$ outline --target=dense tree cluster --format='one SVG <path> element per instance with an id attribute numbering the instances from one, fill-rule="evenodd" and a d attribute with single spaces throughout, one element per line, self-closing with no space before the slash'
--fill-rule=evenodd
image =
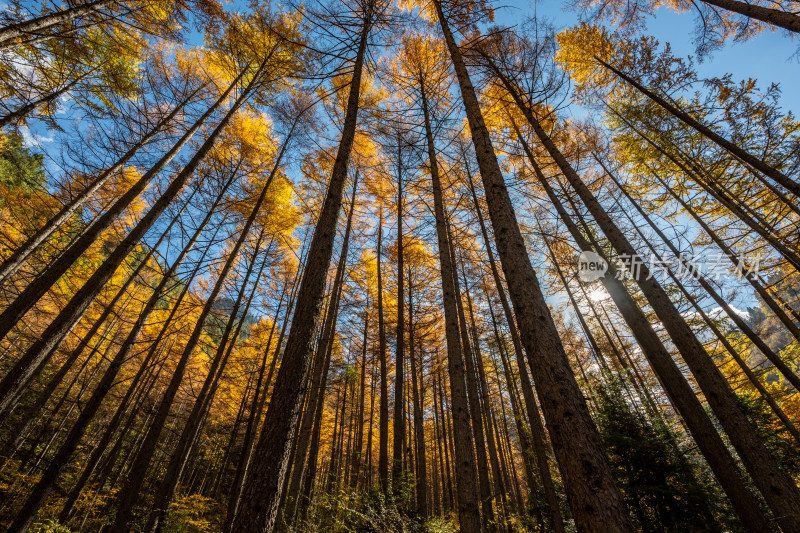
<path id="1" fill-rule="evenodd" d="M 780 87 L 730 75 L 706 79 L 695 62 L 646 34 L 644 21 L 668 8 L 697 14 L 697 54 L 707 59 L 730 40 L 749 41 L 765 30 L 782 30 L 790 49 L 800 21 L 790 2 L 775 0 L 574 1 L 583 22 L 560 31 L 530 12 L 511 27 L 497 23 L 489 0 L 315 0 L 310 3 L 91 0 L 32 2 L 12 0 L 0 14 L 0 527 L 13 531 L 265 532 L 284 531 L 566 532 L 693 531 L 800 532 L 800 121 L 780 107 Z"/>

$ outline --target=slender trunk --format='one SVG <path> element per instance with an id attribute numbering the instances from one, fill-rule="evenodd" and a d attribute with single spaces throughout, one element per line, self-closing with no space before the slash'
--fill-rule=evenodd
<path id="1" fill-rule="evenodd" d="M 451 252 L 451 259 L 453 267 L 453 283 L 456 293 L 456 301 L 460 331 L 462 351 L 464 360 L 465 380 L 468 396 L 471 424 L 476 456 L 476 465 L 478 476 L 482 524 L 484 531 L 495 532 L 495 519 L 493 505 L 493 493 L 489 475 L 489 460 L 487 456 L 487 444 L 485 434 L 485 428 L 482 416 L 482 401 L 477 382 L 476 363 L 474 353 L 479 348 L 472 344 L 469 334 L 458 277 L 456 255 L 453 249 L 453 241 L 449 223 L 445 223 Z"/>
<path id="2" fill-rule="evenodd" d="M 405 324 L 404 309 L 405 305 L 404 286 L 403 237 L 403 184 L 402 151 L 398 145 L 398 188 L 396 205 L 397 211 L 397 315 L 396 338 L 394 409 L 392 477 L 394 494 L 398 494 L 403 468 L 403 451 L 405 447 L 405 418 L 402 407 L 405 398 L 404 375 L 404 358 Z"/>
<path id="3" fill-rule="evenodd" d="M 239 319 L 242 302 L 245 300 L 246 290 L 258 259 L 264 234 L 263 228 L 253 248 L 253 254 L 250 260 L 235 301 L 203 384 L 185 424 L 153 503 L 145 530 L 154 533 L 161 531 L 170 501 L 173 497 L 179 481 L 198 438 L 199 433 L 217 390 L 219 381 L 224 371 L 237 340 L 253 299 L 255 291 L 274 242 L 274 237 L 267 247 L 259 270 L 256 275 L 254 284 Z"/>
<path id="4" fill-rule="evenodd" d="M 362 454 L 363 444 L 363 432 L 365 408 L 366 368 L 369 327 L 369 300 L 367 299 L 364 311 L 364 331 L 362 341 L 361 366 L 359 375 L 360 383 L 359 405 L 356 423 L 356 436 L 351 459 L 352 466 L 350 480 L 350 484 L 352 488 L 357 489 L 362 469 L 363 458 Z"/>
<path id="5" fill-rule="evenodd" d="M 455 285 L 454 268 L 447 229 L 439 170 L 425 87 L 421 84 L 420 89 L 425 125 L 429 168 L 432 181 L 439 261 L 440 265 L 449 379 L 450 383 L 454 438 L 456 488 L 459 523 L 462 533 L 480 533 L 482 529 L 479 505 L 479 495 L 476 483 L 475 446 L 472 433 L 464 357 L 461 343 L 457 302 L 458 294 Z"/>
<path id="6" fill-rule="evenodd" d="M 462 257 L 462 276 L 467 303 L 467 309 L 469 316 L 469 325 L 464 324 L 471 334 L 472 340 L 475 349 L 474 368 L 480 391 L 479 395 L 481 408 L 484 418 L 483 423 L 486 430 L 486 440 L 490 463 L 492 468 L 492 478 L 494 486 L 494 495 L 499 495 L 506 517 L 508 516 L 506 505 L 507 499 L 506 487 L 502 477 L 502 472 L 493 430 L 493 417 L 489 390 L 484 368 L 473 308 L 472 300 L 468 286 Z"/>
<path id="7" fill-rule="evenodd" d="M 373 473 L 373 436 L 374 418 L 375 396 L 375 357 L 373 354 L 373 357 L 370 374 L 370 409 L 367 442 L 366 446 L 367 452 L 367 459 L 366 463 L 367 468 L 362 485 L 362 489 L 372 485 Z"/>
<path id="8" fill-rule="evenodd" d="M 434 436 L 436 440 L 438 465 L 440 474 L 441 499 L 443 503 L 440 509 L 437 505 L 437 513 L 450 511 L 451 507 L 450 493 L 448 492 L 449 466 L 445 462 L 445 452 L 447 445 L 443 422 L 440 418 L 439 413 L 438 393 L 437 380 L 433 379 L 432 387 L 433 395 L 434 429 Z"/>
<path id="9" fill-rule="evenodd" d="M 689 430 L 740 518 L 749 531 L 762 531 L 768 529 L 767 522 L 759 507 L 758 503 L 746 486 L 736 464 L 692 388 L 652 327 L 646 316 L 611 267 L 606 276 L 602 277 L 601 281 L 630 328 L 671 402 L 684 420 Z M 539 181 L 569 232 L 581 250 L 593 250 L 591 244 L 581 233 L 568 214 L 543 175 L 530 150 L 517 129 L 518 135 Z"/>
<path id="10" fill-rule="evenodd" d="M 647 265 L 641 263 L 634 278 L 686 362 L 710 405 L 732 442 L 756 485 L 785 531 L 800 531 L 800 495 L 792 480 L 780 469 L 775 458 L 758 436 L 750 422 L 739 406 L 729 385 L 656 279 L 651 276 Z M 522 109 L 538 137 L 602 230 L 618 254 L 632 259 L 638 257 L 636 251 L 605 211 L 534 117 L 528 107 Z M 757 520 L 755 509 L 745 510 L 749 519 Z"/>
<path id="11" fill-rule="evenodd" d="M 381 488 L 385 493 L 389 488 L 389 462 L 388 457 L 389 423 L 388 368 L 385 324 L 383 300 L 382 257 L 383 215 L 383 206 L 381 205 L 379 212 L 378 224 L 376 258 L 377 262 L 377 292 L 378 314 L 379 343 L 380 383 L 379 428 L 379 458 L 378 469 Z M 400 408 L 399 404 L 396 408 Z"/>
<path id="12" fill-rule="evenodd" d="M 80 5 L 24 21 L 8 25 L 0 29 L 0 50 L 14 45 L 15 41 L 27 36 L 36 36 L 41 32 L 55 26 L 71 22 L 81 17 L 95 13 L 104 8 L 115 5 L 119 0 L 95 0 Z"/>
<path id="13" fill-rule="evenodd" d="M 767 176 L 791 192 L 796 196 L 800 197 L 800 184 L 790 178 L 770 165 L 714 131 L 651 90 L 645 87 L 634 79 L 621 71 L 595 56 L 595 60 L 656 103 L 669 113 L 682 122 L 697 131 L 724 150 L 741 161 Z M 734 0 L 701 0 L 706 3 L 733 10 L 737 6 L 749 6 L 750 16 L 764 20 L 763 16 L 767 14 L 775 18 L 770 23 L 779 25 L 781 15 L 793 22 L 787 29 L 800 33 L 800 17 L 795 15 L 754 5 L 750 5 Z"/>
<path id="14" fill-rule="evenodd" d="M 288 467 L 288 461 L 298 422 L 307 376 L 313 353 L 313 337 L 321 310 L 327 273 L 330 263 L 350 154 L 355 136 L 362 74 L 367 46 L 367 39 L 371 25 L 372 7 L 368 6 L 364 19 L 349 92 L 343 130 L 327 193 L 308 254 L 307 267 L 300 285 L 295 312 L 282 363 L 277 375 L 271 400 L 256 453 L 257 457 L 243 489 L 240 507 L 234 522 L 233 529 L 242 533 L 273 532 L 281 498 L 281 490 Z"/>
<path id="15" fill-rule="evenodd" d="M 521 339 L 526 349 L 530 367 L 540 398 L 573 516 L 578 528 L 598 532 L 625 532 L 633 530 L 624 499 L 617 486 L 598 434 L 568 360 L 526 249 L 525 243 L 517 222 L 515 212 L 481 112 L 480 106 L 463 59 L 443 13 L 440 0 L 434 0 L 448 49 L 456 72 L 478 162 L 499 254 L 520 329 Z"/>
<path id="16" fill-rule="evenodd" d="M 331 357 L 332 343 L 329 343 L 327 352 L 323 356 L 324 365 L 320 387 L 321 393 L 313 410 L 314 416 L 314 424 L 310 447 L 302 486 L 303 490 L 299 498 L 299 502 L 300 508 L 298 512 L 301 518 L 305 518 L 311 499 L 318 466 L 318 459 L 320 444 L 325 394 L 327 387 Z"/>
<path id="17" fill-rule="evenodd" d="M 38 107 L 42 105 L 47 104 L 54 101 L 70 90 L 89 75 L 93 71 L 90 70 L 66 84 L 59 89 L 55 90 L 44 96 L 36 100 L 23 105 L 14 111 L 9 113 L 4 116 L 0 117 L 0 128 L 4 128 L 7 124 L 18 123 L 23 120 Z"/>
<path id="18" fill-rule="evenodd" d="M 537 468 L 548 509 L 549 524 L 554 533 L 564 533 L 564 527 L 558 497 L 550 470 L 545 439 L 544 425 L 541 420 L 539 408 L 527 369 L 522 343 L 513 313 L 506 296 L 506 292 L 495 261 L 488 234 L 468 166 L 466 167 L 469 184 L 485 247 L 496 288 L 511 336 L 520 375 L 519 379 L 528 416 L 528 421 L 530 425 L 530 438 L 532 442 Z M 532 359 L 529 353 L 528 360 Z"/>
<path id="19" fill-rule="evenodd" d="M 294 463 L 290 478 L 287 497 L 289 503 L 285 511 L 285 519 L 289 521 L 293 520 L 300 495 L 305 471 L 308 466 L 306 461 L 314 427 L 316 420 L 317 404 L 324 401 L 323 372 L 328 364 L 326 358 L 334 341 L 335 330 L 347 261 L 357 185 L 357 179 L 354 181 L 349 213 L 345 230 L 342 247 L 322 331 L 322 335 L 317 347 L 306 407 L 303 413 L 296 443 Z"/>
<path id="20" fill-rule="evenodd" d="M 427 456 L 425 443 L 423 401 L 422 395 L 420 390 L 423 377 L 422 365 L 418 362 L 415 352 L 413 287 L 409 272 L 408 301 L 408 322 L 409 344 L 410 374 L 412 386 L 414 433 L 415 442 L 416 490 L 417 511 L 424 521 L 429 515 L 428 499 Z"/>

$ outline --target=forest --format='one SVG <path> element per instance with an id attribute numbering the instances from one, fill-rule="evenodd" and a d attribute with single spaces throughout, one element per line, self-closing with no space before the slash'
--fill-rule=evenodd
<path id="1" fill-rule="evenodd" d="M 6 0 L 0 4 L 0 531 L 21 532 L 271 533 L 800 532 L 800 128 L 792 86 L 800 59 L 800 4 L 789 0 L 570 0 L 563 2 L 467 0 Z"/>

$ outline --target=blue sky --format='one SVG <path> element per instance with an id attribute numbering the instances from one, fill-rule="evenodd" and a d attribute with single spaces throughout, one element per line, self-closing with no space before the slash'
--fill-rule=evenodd
<path id="1" fill-rule="evenodd" d="M 774 32 L 767 30 L 747 42 L 729 42 L 721 49 L 716 51 L 701 63 L 697 63 L 697 70 L 702 77 L 719 77 L 730 72 L 735 79 L 758 78 L 760 87 L 765 87 L 774 82 L 780 84 L 782 91 L 782 107 L 800 116 L 800 102 L 792 96 L 800 85 L 800 62 L 796 55 L 800 49 L 800 39 L 788 37 L 784 31 Z M 675 55 L 682 57 L 691 56 L 696 57 L 693 36 L 695 25 L 695 13 L 677 13 L 661 7 L 647 22 L 647 33 L 654 36 L 662 43 L 669 42 Z M 539 16 L 550 20 L 559 30 L 579 23 L 579 15 L 576 11 L 563 8 L 568 2 L 560 1 L 507 0 L 498 3 L 497 18 L 498 23 L 512 25 L 536 12 Z"/>

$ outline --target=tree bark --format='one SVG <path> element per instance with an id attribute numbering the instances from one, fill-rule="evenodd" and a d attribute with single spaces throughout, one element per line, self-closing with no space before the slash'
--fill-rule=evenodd
<path id="1" fill-rule="evenodd" d="M 384 314 L 383 297 L 382 262 L 383 212 L 382 203 L 379 209 L 376 257 L 377 267 L 377 292 L 378 314 L 379 345 L 380 379 L 379 432 L 379 451 L 378 472 L 381 488 L 385 493 L 389 490 L 389 464 L 388 442 L 389 438 L 388 373 L 387 348 Z"/>
<path id="2" fill-rule="evenodd" d="M 277 375 L 270 404 L 255 455 L 254 467 L 245 482 L 239 510 L 232 529 L 242 533 L 273 532 L 281 498 L 281 490 L 288 467 L 291 444 L 297 429 L 299 414 L 306 385 L 306 379 L 313 352 L 313 335 L 321 310 L 327 272 L 330 262 L 349 159 L 355 136 L 362 75 L 373 8 L 370 4 L 365 12 L 347 103 L 344 126 L 327 193 L 308 254 L 307 265 L 299 290 L 296 307 L 281 366 Z"/>
<path id="3" fill-rule="evenodd" d="M 596 61 L 652 100 L 673 116 L 688 126 L 696 130 L 728 153 L 770 178 L 791 192 L 796 196 L 800 197 L 800 184 L 731 141 L 718 134 L 688 114 L 670 103 L 665 99 L 621 71 L 595 56 Z M 701 0 L 706 3 L 733 10 L 732 8 L 737 7 L 749 6 L 750 14 L 755 18 L 760 18 L 756 15 L 766 16 L 767 12 L 774 17 L 772 24 L 776 24 L 782 14 L 791 21 L 794 27 L 786 29 L 800 33 L 800 17 L 791 14 L 743 3 L 736 0 Z"/>
<path id="4" fill-rule="evenodd" d="M 395 495 L 399 494 L 400 484 L 403 471 L 403 452 L 405 448 L 405 420 L 404 411 L 401 407 L 404 401 L 405 393 L 404 359 L 405 325 L 404 309 L 405 305 L 404 284 L 403 239 L 403 182 L 402 151 L 398 137 L 398 187 L 396 204 L 397 214 L 397 314 L 395 364 L 395 395 L 394 402 L 395 408 L 393 416 L 393 449 L 392 470 L 393 488 Z"/>
<path id="5" fill-rule="evenodd" d="M 754 533 L 768 529 L 768 522 L 761 511 L 757 501 L 747 487 L 733 458 L 688 382 L 652 327 L 646 316 L 611 267 L 608 273 L 601 281 L 633 333 L 666 393 L 682 418 L 746 528 Z M 525 148 L 526 153 L 538 179 L 555 209 L 580 249 L 586 251 L 594 249 L 574 223 L 542 173 L 529 148 Z M 517 128 L 516 130 L 524 149 L 527 145 Z M 603 255 L 599 246 L 597 251 Z"/>
<path id="6" fill-rule="evenodd" d="M 528 422 L 530 426 L 530 435 L 537 467 L 548 510 L 549 525 L 554 533 L 564 533 L 564 527 L 558 497 L 550 470 L 545 438 L 544 425 L 541 420 L 538 404 L 526 366 L 522 343 L 513 313 L 507 299 L 505 290 L 497 268 L 486 227 L 472 180 L 469 168 L 465 166 L 479 224 L 495 285 L 504 312 L 514 348 L 518 368 L 520 375 L 519 379 L 528 416 Z M 532 359 L 529 353 L 528 358 Z"/>
<path id="7" fill-rule="evenodd" d="M 17 23 L 11 24 L 0 29 L 0 50 L 7 48 L 14 45 L 13 41 L 29 35 L 36 35 L 43 30 L 49 29 L 54 26 L 71 22 L 79 18 L 96 12 L 104 8 L 112 5 L 118 2 L 118 0 L 94 0 L 89 2 L 66 9 Z"/>
<path id="8" fill-rule="evenodd" d="M 469 74 L 442 9 L 441 0 L 434 0 L 440 23 L 457 77 L 472 136 L 499 254 L 520 329 L 521 338 L 527 352 L 531 372 L 535 381 L 570 505 L 577 528 L 598 532 L 625 532 L 633 530 L 624 500 L 616 484 L 598 434 L 572 370 L 530 261 L 516 217 Z"/>
<path id="9" fill-rule="evenodd" d="M 667 331 L 692 372 L 703 393 L 732 442 L 756 485 L 785 531 L 800 531 L 800 495 L 794 483 L 780 468 L 775 458 L 757 435 L 752 425 L 737 403 L 735 396 L 729 385 L 706 352 L 657 280 L 651 276 L 647 265 L 641 264 L 634 278 Z M 605 211 L 534 117 L 530 109 L 526 107 L 523 111 L 538 137 L 602 230 L 618 254 L 633 258 L 638 257 L 636 251 Z"/>
<path id="10" fill-rule="evenodd" d="M 415 464 L 416 468 L 416 493 L 417 511 L 424 521 L 430 515 L 428 503 L 427 455 L 425 441 L 423 402 L 419 384 L 423 378 L 422 366 L 419 362 L 415 353 L 414 334 L 414 313 L 413 286 L 409 274 L 408 299 L 408 311 L 409 353 L 412 388 L 415 452 L 416 458 Z"/>
<path id="11" fill-rule="evenodd" d="M 450 383 L 454 439 L 456 489 L 459 523 L 462 533 L 480 533 L 482 529 L 478 490 L 475 483 L 477 473 L 475 462 L 475 450 L 471 426 L 468 394 L 466 386 L 466 374 L 461 343 L 457 302 L 458 295 L 454 282 L 454 268 L 446 224 L 444 207 L 436 152 L 430 120 L 426 92 L 423 84 L 420 88 L 425 125 L 429 168 L 432 181 L 439 261 L 440 265 L 449 379 Z"/>

